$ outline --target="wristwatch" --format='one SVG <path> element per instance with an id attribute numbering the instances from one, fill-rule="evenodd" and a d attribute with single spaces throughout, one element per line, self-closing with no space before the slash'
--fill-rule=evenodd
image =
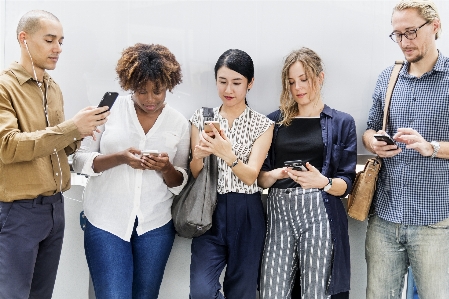
<path id="1" fill-rule="evenodd" d="M 433 148 L 433 152 L 431 156 L 429 157 L 432 158 L 436 157 L 436 156 L 440 148 L 440 146 L 439 142 L 435 141 L 431 141 L 430 144 L 431 144 Z"/>
<path id="2" fill-rule="evenodd" d="M 331 189 L 332 185 L 332 178 L 328 178 L 328 184 L 325 186 L 324 186 L 322 190 L 326 192 L 330 189 Z"/>
<path id="3" fill-rule="evenodd" d="M 239 159 L 238 158 L 228 167 L 232 168 L 236 166 L 239 162 Z"/>

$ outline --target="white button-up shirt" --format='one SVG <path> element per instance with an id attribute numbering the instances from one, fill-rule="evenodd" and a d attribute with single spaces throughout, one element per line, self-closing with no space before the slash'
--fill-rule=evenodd
<path id="1" fill-rule="evenodd" d="M 84 193 L 84 211 L 90 223 L 121 238 L 126 241 L 130 240 L 135 220 L 138 216 L 137 234 L 141 235 L 149 231 L 162 226 L 171 220 L 171 207 L 173 196 L 181 191 L 187 181 L 187 170 L 190 141 L 189 124 L 185 117 L 167 104 L 165 106 L 151 129 L 145 134 L 136 114 L 134 104 L 130 95 L 118 97 L 112 109 L 106 124 L 99 128 L 102 132 L 96 136 L 96 142 L 90 137 L 84 139 L 80 149 L 74 156 L 73 167 L 76 172 L 82 173 L 90 176 Z M 153 170 L 136 170 L 126 164 L 119 165 L 100 173 L 95 173 L 92 168 L 94 157 L 103 154 L 110 154 L 125 150 L 131 146 L 143 150 L 156 150 L 167 153 L 170 161 L 178 171 L 182 172 L 184 179 L 180 186 L 170 188 L 165 184 L 161 173 Z"/>

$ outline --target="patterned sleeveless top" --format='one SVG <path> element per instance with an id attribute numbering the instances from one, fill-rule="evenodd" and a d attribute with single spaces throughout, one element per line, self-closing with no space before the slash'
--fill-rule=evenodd
<path id="1" fill-rule="evenodd" d="M 265 116 L 253 110 L 247 106 L 243 113 L 237 118 L 234 121 L 231 128 L 230 128 L 227 120 L 219 114 L 220 107 L 213 108 L 215 120 L 219 121 L 221 128 L 227 137 L 231 140 L 233 150 L 237 157 L 244 163 L 248 163 L 249 157 L 254 143 L 274 122 L 269 119 Z M 232 192 L 251 194 L 261 191 L 262 189 L 258 187 L 256 182 L 249 186 L 243 183 L 233 172 L 231 168 L 227 165 L 225 161 L 217 157 L 218 163 L 218 184 L 217 191 L 221 194 Z M 203 118 L 202 109 L 197 109 L 189 121 L 201 131 L 203 130 Z"/>

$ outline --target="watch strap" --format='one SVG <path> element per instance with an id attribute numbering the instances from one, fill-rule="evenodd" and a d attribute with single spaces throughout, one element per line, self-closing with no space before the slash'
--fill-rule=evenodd
<path id="1" fill-rule="evenodd" d="M 431 141 L 430 144 L 431 144 L 433 148 L 433 152 L 431 156 L 429 157 L 431 158 L 435 158 L 440 148 L 440 146 L 439 142 L 435 141 Z"/>
<path id="2" fill-rule="evenodd" d="M 232 168 L 236 166 L 239 162 L 239 159 L 238 158 L 228 167 Z"/>

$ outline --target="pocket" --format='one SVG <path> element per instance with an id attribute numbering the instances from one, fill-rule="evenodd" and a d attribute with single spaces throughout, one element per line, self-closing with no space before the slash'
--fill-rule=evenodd
<path id="1" fill-rule="evenodd" d="M 428 227 L 436 229 L 448 229 L 449 227 L 449 218 L 447 218 L 437 223 L 430 225 L 428 225 Z"/>
<path id="2" fill-rule="evenodd" d="M 0 202 L 0 234 L 7 221 L 13 202 Z"/>
<path id="3" fill-rule="evenodd" d="M 332 147 L 331 160 L 331 164 L 334 168 L 335 170 L 338 169 L 342 156 L 343 148 L 344 147 L 336 144 L 333 144 Z"/>
<path id="4" fill-rule="evenodd" d="M 177 135 L 177 133 L 171 132 L 165 132 L 163 136 L 164 136 L 164 144 L 166 148 L 172 149 L 176 147 L 180 140 L 180 136 Z"/>

